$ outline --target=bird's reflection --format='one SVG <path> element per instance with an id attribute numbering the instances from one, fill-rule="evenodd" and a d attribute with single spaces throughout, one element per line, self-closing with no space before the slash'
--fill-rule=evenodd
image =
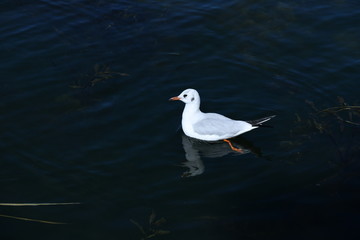
<path id="1" fill-rule="evenodd" d="M 228 143 L 222 141 L 212 142 L 208 142 L 195 139 L 182 134 L 182 141 L 183 147 L 185 151 L 185 157 L 187 161 L 184 162 L 180 165 L 188 169 L 182 175 L 182 177 L 192 177 L 200 175 L 204 172 L 205 168 L 203 161 L 201 160 L 201 156 L 209 158 L 216 158 L 224 156 L 228 154 L 243 155 L 251 152 L 259 156 L 261 155 L 261 150 L 253 146 L 250 142 L 241 137 L 239 137 L 232 139 L 232 142 L 235 147 L 240 148 L 243 152 L 235 152 L 230 148 Z"/>

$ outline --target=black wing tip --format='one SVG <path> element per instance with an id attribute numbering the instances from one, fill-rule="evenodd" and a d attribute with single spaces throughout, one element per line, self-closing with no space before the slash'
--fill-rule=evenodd
<path id="1" fill-rule="evenodd" d="M 271 119 L 277 116 L 278 115 L 272 115 L 268 117 L 264 117 L 270 120 Z"/>
<path id="2" fill-rule="evenodd" d="M 268 121 L 275 117 L 276 117 L 276 115 L 273 115 L 259 119 L 250 121 L 246 121 L 249 123 L 254 127 L 270 127 L 268 126 L 262 125 L 263 123 Z"/>

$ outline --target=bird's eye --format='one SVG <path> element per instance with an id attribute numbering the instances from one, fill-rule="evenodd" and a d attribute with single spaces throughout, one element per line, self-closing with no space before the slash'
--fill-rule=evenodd
<path id="1" fill-rule="evenodd" d="M 184 98 L 188 97 L 187 96 L 187 94 L 184 94 Z"/>

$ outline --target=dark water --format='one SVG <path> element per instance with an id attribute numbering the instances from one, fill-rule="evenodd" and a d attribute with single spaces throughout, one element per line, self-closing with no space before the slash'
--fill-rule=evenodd
<path id="1" fill-rule="evenodd" d="M 80 202 L 81 205 L 64 206 L 20 207 L 0 206 L 1 215 L 70 223 L 66 225 L 53 225 L 0 217 L 0 239 L 141 239 L 147 237 L 161 239 L 359 239 L 360 162 L 359 111 L 346 109 L 336 114 L 316 111 L 346 105 L 359 106 L 360 4 L 355 0 L 297 1 L 248 0 L 244 1 L 101 1 L 13 1 L 1 2 L 1 54 L 1 122 L 0 202 L 22 203 L 39 202 Z M 194 141 L 185 137 L 179 127 L 183 103 L 167 101 L 190 86 L 201 93 L 203 111 L 218 112 L 233 118 L 249 120 L 276 114 L 270 125 L 275 127 L 253 130 L 234 141 L 246 150 L 246 154 L 234 154 L 223 143 L 211 144 Z"/>

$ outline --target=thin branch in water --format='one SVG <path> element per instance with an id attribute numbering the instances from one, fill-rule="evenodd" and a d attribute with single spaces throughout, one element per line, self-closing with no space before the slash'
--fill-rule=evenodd
<path id="1" fill-rule="evenodd" d="M 360 112 L 360 106 L 353 106 L 343 105 L 345 106 L 334 107 L 328 108 L 317 112 L 318 114 L 323 113 L 331 114 L 335 116 L 338 120 L 346 123 L 358 126 L 360 126 L 360 123 L 354 122 L 353 119 L 353 113 L 356 114 L 359 112 Z M 337 114 L 339 112 L 347 110 L 349 115 L 349 120 L 344 119 Z"/>
<path id="2" fill-rule="evenodd" d="M 333 113 L 346 110 L 360 110 L 360 106 L 341 106 L 337 107 L 332 107 L 322 110 L 318 111 L 318 113 L 324 112 Z"/>
<path id="3" fill-rule="evenodd" d="M 77 205 L 82 203 L 76 202 L 70 202 L 68 203 L 0 203 L 0 206 L 14 206 L 18 207 L 27 206 L 53 206 L 70 205 Z"/>
<path id="4" fill-rule="evenodd" d="M 0 217 L 10 218 L 13 219 L 27 221 L 42 223 L 48 224 L 63 225 L 68 223 L 58 222 L 50 221 L 35 219 L 20 217 L 13 216 L 0 214 Z"/>

